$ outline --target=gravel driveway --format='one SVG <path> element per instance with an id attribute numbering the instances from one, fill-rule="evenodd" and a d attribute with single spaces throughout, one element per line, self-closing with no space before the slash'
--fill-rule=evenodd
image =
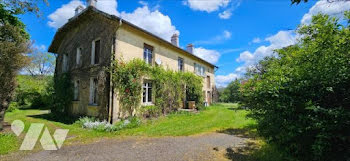
<path id="1" fill-rule="evenodd" d="M 243 147 L 246 139 L 232 135 L 221 133 L 211 133 L 195 136 L 173 137 L 147 138 L 139 138 L 135 137 L 120 139 L 103 139 L 94 143 L 82 145 L 63 146 L 59 151 L 43 151 L 25 156 L 22 160 L 33 160 L 37 161 L 44 160 L 55 160 L 59 161 L 70 160 L 74 161 L 105 160 L 135 161 L 139 160 L 156 161 L 171 161 L 194 160 L 225 160 L 224 155 L 226 152 L 226 148 L 233 147 Z"/>

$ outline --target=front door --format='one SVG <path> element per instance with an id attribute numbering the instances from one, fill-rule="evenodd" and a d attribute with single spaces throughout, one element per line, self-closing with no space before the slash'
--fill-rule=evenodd
<path id="1" fill-rule="evenodd" d="M 207 91 L 207 96 L 206 94 L 207 98 L 208 99 L 206 99 L 208 103 L 209 106 L 211 103 L 211 92 L 209 91 Z"/>

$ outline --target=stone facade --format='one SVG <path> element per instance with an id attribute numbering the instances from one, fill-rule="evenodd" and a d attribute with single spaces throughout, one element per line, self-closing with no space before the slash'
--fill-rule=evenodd
<path id="1" fill-rule="evenodd" d="M 170 70 L 178 70 L 178 60 L 180 56 L 184 61 L 184 71 L 195 72 L 195 63 L 205 67 L 203 91 L 207 96 L 205 100 L 211 101 L 212 92 L 215 86 L 214 73 L 215 66 L 175 46 L 170 43 L 155 36 L 117 17 L 106 14 L 92 7 L 88 7 L 78 15 L 74 17 L 66 24 L 58 30 L 52 43 L 48 51 L 58 54 L 56 65 L 55 75 L 58 75 L 64 72 L 64 58 L 67 62 L 67 71 L 71 72 L 72 81 L 79 81 L 78 87 L 79 95 L 78 99 L 73 101 L 72 114 L 81 115 L 86 115 L 116 120 L 122 116 L 119 109 L 117 93 L 112 90 L 112 85 L 110 81 L 110 76 L 105 72 L 105 68 L 110 66 L 112 58 L 122 58 L 127 61 L 137 58 L 143 59 L 144 45 L 152 46 L 153 50 L 153 57 L 152 64 L 154 65 L 156 61 L 161 61 L 161 65 Z M 99 62 L 95 64 L 91 63 L 93 47 L 92 42 L 100 39 L 100 51 Z M 97 92 L 98 90 L 97 103 L 92 105 L 91 102 L 91 79 L 98 79 Z M 79 47 L 81 54 L 79 63 L 77 65 L 77 50 Z"/>

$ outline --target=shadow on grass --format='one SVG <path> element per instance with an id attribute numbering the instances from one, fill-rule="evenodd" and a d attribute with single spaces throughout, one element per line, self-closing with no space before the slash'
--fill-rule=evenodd
<path id="1" fill-rule="evenodd" d="M 258 135 L 256 131 L 256 126 L 255 124 L 251 124 L 247 126 L 246 127 L 237 129 L 231 128 L 223 130 L 216 131 L 219 133 L 222 133 L 236 136 L 246 138 L 254 139 L 258 137 Z"/>
<path id="2" fill-rule="evenodd" d="M 44 114 L 32 115 L 28 115 L 28 117 L 31 117 L 39 119 L 44 119 L 50 121 L 58 122 L 66 124 L 72 124 L 77 120 L 80 118 L 77 116 L 73 116 L 60 114 L 46 113 Z"/>
<path id="3" fill-rule="evenodd" d="M 256 131 L 256 125 L 252 124 L 245 127 L 241 129 L 232 129 L 232 128 L 219 131 L 217 132 L 236 136 L 248 139 L 243 147 L 230 147 L 226 149 L 225 157 L 230 160 L 235 161 L 280 161 L 284 160 L 283 156 L 276 146 L 270 144 L 266 144 L 258 135 Z"/>
<path id="4" fill-rule="evenodd" d="M 253 142 L 247 142 L 245 146 L 243 147 L 234 148 L 230 147 L 226 149 L 226 152 L 225 157 L 233 161 L 257 161 L 257 158 L 254 157 L 253 154 L 254 153 L 259 150 L 259 147 L 257 143 Z"/>

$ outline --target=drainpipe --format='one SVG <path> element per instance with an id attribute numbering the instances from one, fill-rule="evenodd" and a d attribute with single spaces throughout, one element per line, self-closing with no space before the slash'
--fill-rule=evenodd
<path id="1" fill-rule="evenodd" d="M 112 64 L 115 60 L 116 50 L 117 46 L 116 42 L 117 34 L 118 29 L 121 27 L 122 23 L 122 19 L 120 17 L 119 24 L 115 30 L 115 32 L 114 30 L 115 35 L 112 42 L 113 44 L 113 48 L 111 52 L 111 61 L 110 65 L 111 69 L 110 76 L 110 90 L 109 107 L 109 113 L 108 122 L 112 124 L 113 122 L 113 114 L 114 96 L 115 94 L 114 89 L 114 85 L 112 81 L 112 74 L 114 69 L 112 68 Z"/>

